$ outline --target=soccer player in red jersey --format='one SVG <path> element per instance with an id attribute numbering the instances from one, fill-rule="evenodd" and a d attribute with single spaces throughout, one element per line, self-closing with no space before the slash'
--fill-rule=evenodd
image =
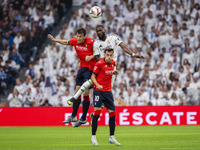
<path id="1" fill-rule="evenodd" d="M 48 36 L 53 42 L 57 42 L 64 45 L 70 45 L 74 46 L 75 49 L 78 56 L 80 60 L 80 68 L 77 75 L 76 80 L 76 88 L 75 93 L 77 92 L 83 83 L 91 78 L 92 71 L 94 66 L 96 62 L 93 55 L 93 47 L 94 39 L 90 38 L 86 36 L 86 30 L 82 28 L 76 30 L 76 37 L 68 41 L 69 40 L 59 40 L 55 39 L 52 35 L 48 35 Z M 89 94 L 89 90 L 88 90 L 84 92 L 83 110 L 83 114 L 81 118 L 77 121 L 76 115 L 80 104 L 81 102 L 81 96 L 79 96 L 79 97 L 75 103 L 73 103 L 73 110 L 72 115 L 66 120 L 62 122 L 65 123 L 76 122 L 74 126 L 75 127 L 77 127 L 81 125 L 86 123 L 86 117 L 87 113 L 90 103 Z"/>
<path id="2" fill-rule="evenodd" d="M 98 146 L 98 143 L 96 137 L 96 133 L 98 124 L 97 122 L 101 112 L 102 107 L 101 107 L 103 102 L 104 104 L 107 109 L 109 113 L 109 122 L 110 134 L 109 143 L 116 144 L 114 145 L 120 146 L 121 144 L 116 140 L 114 136 L 115 128 L 115 108 L 113 96 L 111 90 L 112 74 L 117 75 L 119 71 L 115 70 L 114 71 L 115 65 L 115 61 L 111 58 L 113 58 L 114 50 L 112 49 L 105 49 L 104 54 L 104 58 L 102 58 L 96 63 L 92 74 L 91 79 L 94 84 L 94 90 L 93 94 L 94 98 L 93 97 L 94 105 L 94 114 L 92 122 L 92 136 L 91 141 L 94 146 Z"/>

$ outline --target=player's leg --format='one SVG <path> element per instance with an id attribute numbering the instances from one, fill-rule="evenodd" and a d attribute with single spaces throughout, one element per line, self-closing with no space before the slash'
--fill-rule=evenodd
<path id="1" fill-rule="evenodd" d="M 73 107 L 72 115 L 66 120 L 62 122 L 65 123 L 76 122 L 77 120 L 77 119 L 76 115 L 81 102 L 81 95 L 73 104 L 72 109 Z M 79 90 L 80 86 L 76 86 L 76 88 L 75 92 Z"/>
<path id="2" fill-rule="evenodd" d="M 98 125 L 98 121 L 101 111 L 102 108 L 100 107 L 94 107 L 94 114 L 92 122 L 93 122 L 92 127 L 92 136 L 91 141 L 94 146 L 97 146 L 98 144 L 97 140 L 96 139 L 96 133 Z"/>
<path id="3" fill-rule="evenodd" d="M 98 91 L 94 90 L 93 94 L 94 110 L 94 114 L 92 122 L 93 122 L 92 125 L 92 136 L 91 141 L 94 146 L 97 146 L 98 144 L 97 140 L 96 139 L 96 133 L 98 125 L 98 119 L 100 115 L 102 107 L 101 109 L 101 107 L 103 98 L 101 94 L 102 92 L 103 91 Z"/>
<path id="4" fill-rule="evenodd" d="M 90 90 L 89 89 L 84 92 L 83 107 L 83 113 L 81 118 L 75 123 L 74 127 L 79 127 L 81 125 L 86 123 L 87 121 L 86 122 L 86 117 L 89 107 L 90 103 L 89 94 Z M 84 81 L 86 81 L 91 78 L 92 72 L 92 71 L 87 68 L 83 68 L 84 72 L 82 74 L 83 78 L 84 76 Z"/>
<path id="5" fill-rule="evenodd" d="M 79 96 L 79 97 L 73 104 L 73 109 L 72 114 L 67 120 L 63 121 L 63 123 L 76 122 L 77 120 L 76 115 L 81 102 L 81 96 Z M 84 75 L 83 77 L 84 68 L 82 68 L 78 70 L 78 73 L 76 79 L 76 88 L 75 93 L 79 90 L 84 81 Z"/>
<path id="6" fill-rule="evenodd" d="M 87 122 L 86 118 L 88 110 L 90 105 L 90 101 L 89 94 L 90 90 L 86 90 L 84 93 L 84 95 L 83 99 L 84 97 L 83 102 L 83 113 L 80 119 L 75 123 L 74 127 L 79 127 L 81 125 L 86 123 Z M 76 99 L 74 103 L 76 103 L 77 100 Z"/>
<path id="7" fill-rule="evenodd" d="M 114 145 L 120 146 L 121 144 L 116 140 L 114 135 L 115 131 L 115 120 L 116 116 L 115 112 L 115 108 L 113 96 L 111 91 L 105 93 L 106 101 L 104 101 L 104 104 L 107 109 L 109 113 L 109 124 L 110 134 L 109 143 L 116 144 Z"/>
<path id="8" fill-rule="evenodd" d="M 93 83 L 91 79 L 90 79 L 86 81 L 85 81 L 81 87 L 80 88 L 71 99 L 68 100 L 68 104 L 71 105 L 74 101 L 78 99 L 78 97 L 82 94 L 93 85 Z"/>

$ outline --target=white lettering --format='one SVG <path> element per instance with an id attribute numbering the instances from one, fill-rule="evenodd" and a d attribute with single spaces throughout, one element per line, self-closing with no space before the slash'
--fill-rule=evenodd
<path id="1" fill-rule="evenodd" d="M 105 125 L 108 125 L 109 123 L 109 113 L 105 113 Z"/>
<path id="2" fill-rule="evenodd" d="M 161 125 L 165 123 L 165 122 L 169 124 L 170 126 L 172 123 L 172 122 L 168 113 L 169 112 L 164 112 L 161 119 L 160 123 Z"/>
<path id="3" fill-rule="evenodd" d="M 130 125 L 130 122 L 126 120 L 128 120 L 128 115 L 129 117 L 130 113 L 126 111 L 129 109 L 124 109 L 122 113 L 119 114 L 119 120 L 120 120 L 119 124 L 122 125 Z"/>
<path id="4" fill-rule="evenodd" d="M 79 50 L 87 51 L 87 47 L 80 46 L 76 45 L 76 49 Z"/>
<path id="5" fill-rule="evenodd" d="M 197 112 L 187 112 L 187 124 L 192 125 L 193 124 L 197 124 L 197 121 L 194 120 L 196 115 L 197 115 Z"/>
<path id="6" fill-rule="evenodd" d="M 143 115 L 141 112 L 135 112 L 132 116 L 132 117 L 134 120 L 132 123 L 135 125 L 141 125 L 143 122 L 142 114 Z"/>
<path id="7" fill-rule="evenodd" d="M 146 117 L 146 122 L 151 125 L 153 125 L 157 124 L 157 123 L 156 119 L 155 121 L 151 121 L 150 118 L 152 116 L 157 116 L 157 113 L 155 112 L 151 112 L 147 114 Z"/>
<path id="8" fill-rule="evenodd" d="M 176 116 L 176 124 L 179 125 L 180 125 L 180 116 L 183 116 L 184 113 L 182 112 L 173 112 L 173 116 Z"/>

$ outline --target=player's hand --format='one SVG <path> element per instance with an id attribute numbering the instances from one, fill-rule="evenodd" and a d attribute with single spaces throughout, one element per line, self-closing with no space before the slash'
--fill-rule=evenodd
<path id="1" fill-rule="evenodd" d="M 100 90 L 104 89 L 103 88 L 103 86 L 99 85 L 96 87 Z"/>
<path id="2" fill-rule="evenodd" d="M 119 71 L 118 70 L 114 70 L 113 73 L 114 75 L 118 75 L 119 73 Z"/>
<path id="3" fill-rule="evenodd" d="M 136 55 L 133 57 L 141 59 L 145 59 L 145 57 L 141 55 Z"/>
<path id="4" fill-rule="evenodd" d="M 93 55 L 89 56 L 86 56 L 85 61 L 91 61 L 89 60 L 93 59 Z"/>
<path id="5" fill-rule="evenodd" d="M 49 38 L 53 41 L 55 42 L 55 39 L 52 35 L 48 34 L 48 38 Z"/>

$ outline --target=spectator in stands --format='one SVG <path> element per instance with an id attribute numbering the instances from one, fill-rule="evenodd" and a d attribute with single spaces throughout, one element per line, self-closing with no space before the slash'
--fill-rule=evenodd
<path id="1" fill-rule="evenodd" d="M 33 96 L 33 92 L 32 94 L 31 89 L 29 86 L 23 97 L 23 107 L 29 107 L 33 106 L 33 100 L 34 102 Z"/>
<path id="2" fill-rule="evenodd" d="M 172 106 L 176 106 L 181 104 L 181 102 L 179 98 L 177 97 L 176 93 L 172 93 L 172 95 L 170 99 L 169 100 L 169 105 Z"/>
<path id="3" fill-rule="evenodd" d="M 35 33 L 32 31 L 31 30 L 29 40 L 28 41 L 32 55 L 31 53 L 31 58 L 30 58 L 32 62 L 34 60 L 38 50 L 38 44 L 36 36 L 35 38 Z"/>
<path id="4" fill-rule="evenodd" d="M 19 94 L 18 90 L 14 88 L 12 93 L 9 94 L 7 98 L 7 99 L 9 103 L 9 107 L 22 107 L 23 101 L 23 96 L 20 94 Z"/>
<path id="5" fill-rule="evenodd" d="M 4 70 L 3 68 L 4 67 L 0 65 L 0 93 L 1 95 L 5 95 L 5 89 L 7 86 L 7 75 Z"/>
<path id="6" fill-rule="evenodd" d="M 14 61 L 15 61 L 16 65 L 17 65 L 16 68 L 17 69 L 21 68 L 20 67 L 20 57 L 17 52 L 15 48 L 14 48 L 11 53 L 9 57 Z"/>
<path id="7" fill-rule="evenodd" d="M 36 81 L 37 79 L 37 72 L 36 72 L 32 63 L 30 63 L 28 67 L 28 68 L 25 73 L 25 77 L 26 77 L 30 76 L 32 80 L 32 81 Z"/>
<path id="8" fill-rule="evenodd" d="M 186 87 L 182 88 L 182 90 L 183 92 L 180 98 L 182 103 L 184 104 L 182 105 L 199 105 L 200 103 L 198 90 L 193 89 L 189 89 Z"/>
<path id="9" fill-rule="evenodd" d="M 26 37 L 24 36 L 22 36 L 22 41 L 19 45 L 18 52 L 19 50 L 20 56 L 21 54 L 23 61 L 22 59 L 22 64 L 25 65 L 29 62 L 30 54 L 30 46 L 28 42 Z"/>

